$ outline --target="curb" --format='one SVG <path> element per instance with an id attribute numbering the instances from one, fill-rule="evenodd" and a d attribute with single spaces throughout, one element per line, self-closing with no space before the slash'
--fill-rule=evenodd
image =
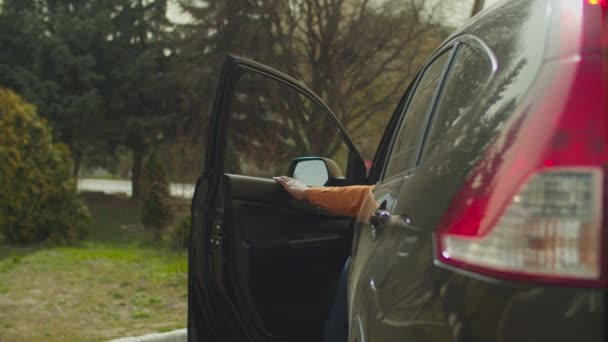
<path id="1" fill-rule="evenodd" d="M 115 339 L 108 342 L 183 342 L 187 341 L 187 329 L 182 329 L 163 333 L 156 333 L 135 337 L 127 337 Z"/>

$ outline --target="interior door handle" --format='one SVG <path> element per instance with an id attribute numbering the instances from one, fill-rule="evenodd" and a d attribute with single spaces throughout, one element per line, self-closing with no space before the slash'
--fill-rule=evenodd
<path id="1" fill-rule="evenodd" d="M 305 236 L 295 239 L 289 240 L 288 243 L 290 247 L 300 247 L 305 245 L 316 244 L 334 240 L 339 240 L 341 237 L 337 234 L 330 233 L 328 234 L 320 234 Z"/>

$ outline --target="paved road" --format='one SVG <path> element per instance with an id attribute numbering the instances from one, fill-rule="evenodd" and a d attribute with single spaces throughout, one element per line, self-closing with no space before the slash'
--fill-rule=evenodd
<path id="1" fill-rule="evenodd" d="M 78 179 L 78 187 L 79 191 L 98 191 L 110 194 L 117 194 L 121 193 L 130 196 L 131 194 L 131 182 L 127 180 L 111 180 L 89 179 Z M 174 183 L 170 183 L 170 191 L 172 196 L 186 198 L 192 198 L 194 191 L 194 184 Z"/>

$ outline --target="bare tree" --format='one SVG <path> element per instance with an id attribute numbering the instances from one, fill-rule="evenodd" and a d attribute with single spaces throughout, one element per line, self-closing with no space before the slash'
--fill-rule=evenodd
<path id="1" fill-rule="evenodd" d="M 362 138 L 374 136 L 364 147 L 366 154 L 371 155 L 388 117 L 397 100 L 423 60 L 443 37 L 434 22 L 438 14 L 438 4 L 431 6 L 420 0 L 390 0 L 381 2 L 365 0 L 291 0 L 276 2 L 269 10 L 275 44 L 274 53 L 278 58 L 278 67 L 304 81 L 326 101 L 356 140 L 362 145 Z M 331 132 L 330 124 L 323 128 Z"/>
<path id="2" fill-rule="evenodd" d="M 326 101 L 369 159 L 372 155 L 388 118 L 405 88 L 429 53 L 446 35 L 438 23 L 440 14 L 438 1 L 433 6 L 422 0 L 277 0 L 263 1 L 241 0 L 224 0 L 208 1 L 182 0 L 183 7 L 198 21 L 192 27 L 199 38 L 194 39 L 195 44 L 205 42 L 205 48 L 196 51 L 206 51 L 206 60 L 219 65 L 219 57 L 228 52 L 246 56 L 272 66 L 306 83 Z M 315 135 L 330 136 L 334 129 L 327 120 L 316 125 Z M 190 58 L 195 63 L 201 63 L 202 57 Z M 314 143 L 322 144 L 322 139 L 308 139 Z M 335 141 L 327 149 L 335 149 L 339 142 Z M 310 150 L 320 150 L 313 145 Z"/>

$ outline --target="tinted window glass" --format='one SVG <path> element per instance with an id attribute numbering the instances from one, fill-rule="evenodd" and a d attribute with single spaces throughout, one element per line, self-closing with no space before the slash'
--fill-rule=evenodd
<path id="1" fill-rule="evenodd" d="M 476 134 L 481 125 L 479 116 L 480 112 L 475 113 L 473 109 L 491 74 L 492 67 L 490 58 L 481 47 L 461 44 L 458 49 L 456 57 L 451 67 L 439 100 L 439 104 L 435 113 L 431 130 L 425 146 L 424 158 L 431 157 L 436 154 L 446 153 L 454 149 L 464 150 L 472 147 L 471 143 L 466 143 L 467 135 Z"/>
<path id="2" fill-rule="evenodd" d="M 309 156 L 317 156 L 333 159 L 345 175 L 349 151 L 338 131 L 329 119 L 326 111 L 314 101 L 297 90 L 281 82 L 254 72 L 245 72 L 236 84 L 228 126 L 228 143 L 224 168 L 227 173 L 267 178 L 285 173 L 291 160 L 298 157 Z"/>
<path id="3" fill-rule="evenodd" d="M 547 27 L 547 6 L 546 1 L 513 0 L 502 2 L 477 21 L 473 21 L 469 26 L 464 28 L 465 33 L 475 36 L 484 42 L 494 54 L 498 62 L 498 69 L 491 82 L 484 96 L 479 98 L 479 103 L 476 110 L 480 111 L 480 118 L 487 130 L 476 142 L 482 150 L 506 120 L 513 114 L 518 103 L 527 93 L 529 88 L 534 81 L 543 61 L 543 57 Z"/>
<path id="4" fill-rule="evenodd" d="M 445 89 L 439 104 L 436 123 L 440 128 L 431 128 L 423 163 L 428 166 L 428 172 L 433 172 L 434 182 L 437 183 L 438 176 L 444 176 L 452 180 L 461 179 L 474 166 L 508 119 L 518 123 L 528 112 L 516 110 L 533 82 L 541 65 L 546 31 L 546 3 L 541 1 L 513 0 L 502 2 L 478 20 L 465 27 L 460 33 L 476 37 L 486 44 L 497 60 L 498 67 L 482 93 L 474 95 L 472 90 L 469 94 L 475 98 L 465 98 L 462 102 L 469 102 L 472 106 L 459 114 L 453 113 L 441 118 L 450 107 L 450 98 L 462 96 L 457 94 L 452 96 L 461 86 L 465 92 L 466 87 L 457 85 L 455 80 L 450 90 Z M 469 69 L 466 73 L 485 72 L 490 67 L 481 53 L 468 61 L 466 49 L 465 54 L 458 57 L 459 63 Z M 452 193 L 443 186 L 440 190 L 449 198 Z M 482 73 L 476 77 L 481 81 L 486 76 Z M 509 145 L 511 140 L 506 140 L 503 149 Z M 478 62 L 482 70 L 475 70 Z M 473 46 L 467 46 L 469 50 L 477 49 Z M 510 117 L 517 112 L 518 118 Z M 454 186 L 458 186 L 459 182 L 453 182 Z M 446 139 L 442 143 L 437 139 Z M 450 126 L 449 132 L 444 128 Z M 455 76 L 447 75 L 448 79 Z"/>
<path id="5" fill-rule="evenodd" d="M 407 108 L 397 134 L 397 138 L 393 144 L 391 152 L 384 177 L 388 178 L 400 172 L 413 168 L 415 165 L 420 145 L 428 119 L 429 111 L 431 107 L 435 93 L 438 84 L 451 50 L 448 50 L 430 64 L 424 72 Z"/>

